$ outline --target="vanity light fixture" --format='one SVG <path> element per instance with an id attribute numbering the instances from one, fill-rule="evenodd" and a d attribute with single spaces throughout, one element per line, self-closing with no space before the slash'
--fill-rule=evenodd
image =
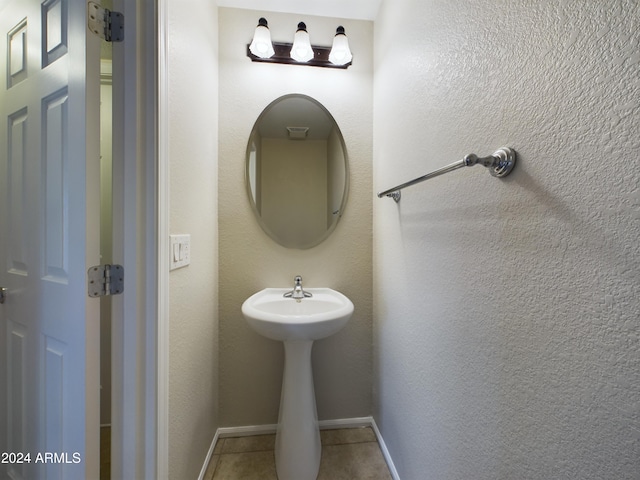
<path id="1" fill-rule="evenodd" d="M 249 46 L 249 49 L 252 54 L 260 58 L 266 59 L 272 57 L 275 53 L 271 39 L 267 21 L 265 18 L 260 18 L 257 26 L 255 30 L 252 42 Z"/>
<path id="2" fill-rule="evenodd" d="M 260 18 L 254 33 L 253 41 L 247 47 L 247 56 L 254 62 L 278 63 L 294 65 L 303 65 L 346 69 L 351 64 L 352 56 L 344 27 L 340 26 L 337 28 L 332 47 L 315 46 L 310 44 L 309 35 L 304 22 L 300 22 L 296 31 L 293 44 L 289 43 L 272 42 L 266 18 Z"/>

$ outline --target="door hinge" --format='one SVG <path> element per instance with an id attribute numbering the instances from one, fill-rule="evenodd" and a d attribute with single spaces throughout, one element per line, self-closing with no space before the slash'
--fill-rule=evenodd
<path id="1" fill-rule="evenodd" d="M 91 267 L 88 271 L 88 293 L 89 297 L 97 297 L 121 294 L 124 289 L 124 268 L 120 265 L 110 265 L 100 265 Z"/>
<path id="2" fill-rule="evenodd" d="M 96 35 L 108 42 L 122 42 L 124 39 L 124 15 L 119 12 L 114 12 L 101 6 L 100 4 L 90 1 L 88 4 L 88 28 Z"/>

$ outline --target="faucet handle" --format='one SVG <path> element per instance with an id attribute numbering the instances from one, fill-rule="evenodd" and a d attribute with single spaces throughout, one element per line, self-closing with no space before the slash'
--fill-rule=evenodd
<path id="1" fill-rule="evenodd" d="M 295 286 L 293 290 L 289 292 L 284 293 L 284 298 L 293 298 L 299 301 L 303 298 L 308 298 L 313 296 L 312 294 L 303 290 L 302 283 L 302 276 L 298 275 L 294 277 Z"/>

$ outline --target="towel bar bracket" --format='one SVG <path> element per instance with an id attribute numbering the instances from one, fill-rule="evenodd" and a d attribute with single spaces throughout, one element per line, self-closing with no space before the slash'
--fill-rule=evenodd
<path id="1" fill-rule="evenodd" d="M 494 152 L 491 156 L 479 159 L 480 163 L 489 168 L 489 172 L 492 176 L 500 178 L 508 175 L 513 170 L 516 159 L 516 154 L 514 150 L 507 147 L 503 147 Z M 465 157 L 465 164 L 469 157 L 477 157 L 472 154 Z"/>
<path id="2" fill-rule="evenodd" d="M 396 190 L 396 191 L 386 194 L 386 196 L 391 198 L 397 203 L 400 201 L 401 197 L 401 192 L 400 190 Z"/>

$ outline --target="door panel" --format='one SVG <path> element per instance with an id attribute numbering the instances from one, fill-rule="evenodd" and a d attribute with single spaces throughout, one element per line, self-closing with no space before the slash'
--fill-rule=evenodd
<path id="1" fill-rule="evenodd" d="M 99 63 L 98 38 L 87 37 L 85 0 L 9 0 L 0 13 L 0 62 L 7 62 L 0 83 L 0 286 L 7 288 L 7 300 L 0 308 L 0 383 L 9 387 L 0 389 L 0 452 L 30 454 L 29 462 L 0 464 L 0 478 L 27 479 L 52 478 L 97 478 L 98 467 L 99 301 L 87 298 L 85 277 L 88 265 L 99 263 L 98 247 L 99 187 L 98 115 Z"/>

